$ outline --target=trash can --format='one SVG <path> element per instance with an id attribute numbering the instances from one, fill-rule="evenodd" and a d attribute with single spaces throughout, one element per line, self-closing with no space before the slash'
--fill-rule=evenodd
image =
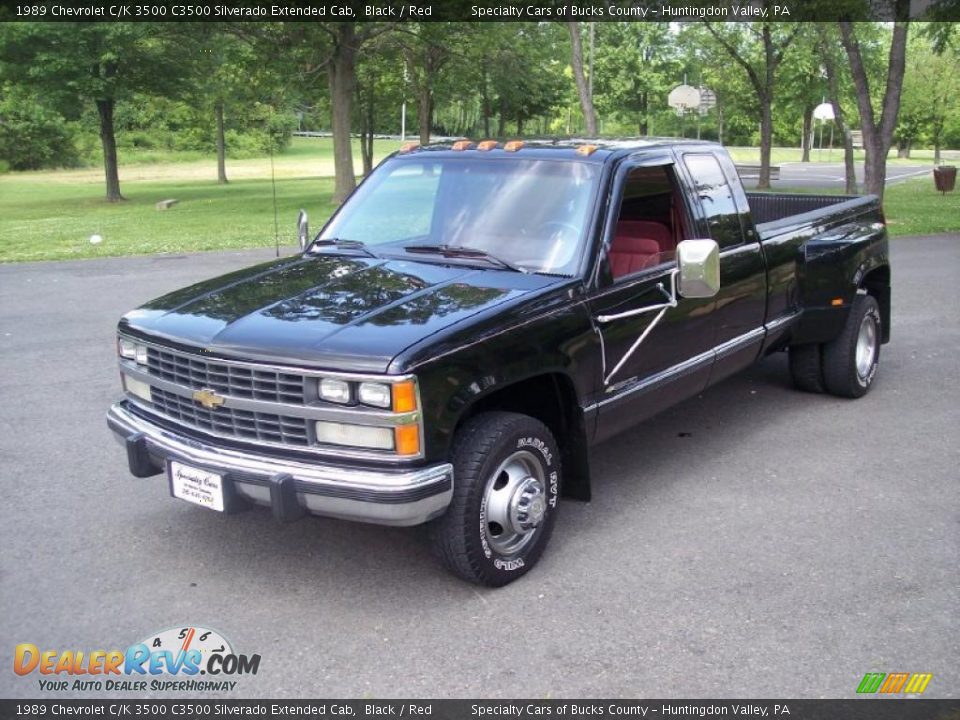
<path id="1" fill-rule="evenodd" d="M 942 193 L 951 192 L 955 189 L 957 170 L 956 166 L 949 166 L 943 165 L 934 168 L 933 172 L 934 176 L 936 190 Z"/>

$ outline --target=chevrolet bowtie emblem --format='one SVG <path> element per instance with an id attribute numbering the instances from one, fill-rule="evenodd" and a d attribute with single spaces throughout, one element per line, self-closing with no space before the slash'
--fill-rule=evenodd
<path id="1" fill-rule="evenodd" d="M 213 409 L 224 404 L 225 398 L 219 395 L 213 389 L 204 388 L 204 389 L 193 391 L 192 398 L 208 409 Z"/>

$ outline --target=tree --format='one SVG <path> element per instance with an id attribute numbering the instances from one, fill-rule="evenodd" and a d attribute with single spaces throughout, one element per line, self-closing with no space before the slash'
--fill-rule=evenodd
<path id="1" fill-rule="evenodd" d="M 115 202 L 123 199 L 120 187 L 114 117 L 115 106 L 137 92 L 174 95 L 182 90 L 181 78 L 189 74 L 193 57 L 174 41 L 166 24 L 156 23 L 82 23 L 5 23 L 0 38 L 0 73 L 13 81 L 29 85 L 63 107 L 77 103 L 92 102 L 96 105 L 104 162 L 107 201 Z"/>
<path id="2" fill-rule="evenodd" d="M 845 192 L 849 195 L 857 194 L 857 186 L 852 139 L 850 135 L 846 112 L 841 99 L 843 95 L 841 88 L 840 60 L 837 54 L 837 45 L 834 30 L 824 25 L 818 25 L 818 43 L 821 59 L 823 63 L 828 85 L 828 93 L 834 114 L 834 122 L 844 144 L 845 186 Z"/>
<path id="3" fill-rule="evenodd" d="M 464 31 L 462 23 L 408 23 L 398 28 L 395 34 L 404 59 L 407 79 L 411 86 L 416 103 L 420 143 L 424 145 L 429 144 L 433 119 L 434 105 L 435 98 L 434 94 L 438 76 L 453 55 L 452 48 L 460 43 Z"/>
<path id="4" fill-rule="evenodd" d="M 795 129 L 795 119 L 798 114 L 802 120 L 801 135 L 802 162 L 809 162 L 814 139 L 814 111 L 824 98 L 827 90 L 816 28 L 812 23 L 803 23 L 794 44 L 794 50 L 786 56 L 781 69 L 779 82 L 783 89 L 781 96 L 785 102 L 776 102 L 776 106 L 786 111 L 782 131 L 789 132 L 791 136 Z"/>
<path id="5" fill-rule="evenodd" d="M 869 77 L 858 37 L 858 28 L 851 21 L 840 21 L 839 26 L 842 45 L 847 55 L 859 109 L 865 156 L 864 184 L 867 192 L 883 198 L 885 186 L 887 155 L 891 146 L 899 112 L 905 66 L 906 48 L 910 0 L 893 0 L 895 18 L 887 63 L 885 88 L 880 108 L 880 115 L 876 116 Z"/>
<path id="6" fill-rule="evenodd" d="M 588 137 L 597 137 L 597 121 L 592 92 L 584 71 L 583 58 L 583 52 L 580 22 L 572 21 L 566 23 L 571 41 L 571 64 L 581 108 L 584 117 L 585 129 Z"/>
<path id="7" fill-rule="evenodd" d="M 667 94 L 681 71 L 671 42 L 669 25 L 664 23 L 608 22 L 599 24 L 596 64 L 595 100 L 606 117 L 616 115 L 629 117 L 641 136 L 649 134 L 653 109 L 665 106 Z"/>
<path id="8" fill-rule="evenodd" d="M 762 21 L 721 27 L 713 23 L 703 23 L 707 30 L 719 45 L 744 71 L 757 98 L 760 114 L 760 168 L 758 188 L 765 189 L 770 188 L 770 172 L 773 124 L 773 104 L 777 78 L 776 73 L 784 58 L 786 52 L 802 27 L 800 23 L 785 24 Z M 765 0 L 763 6 L 768 6 Z"/>
<path id="9" fill-rule="evenodd" d="M 488 73 L 489 93 L 499 115 L 497 136 L 504 137 L 507 120 L 516 121 L 518 135 L 523 135 L 525 123 L 548 112 L 561 102 L 567 84 L 563 76 L 563 66 L 553 27 L 547 24 L 505 23 L 492 34 L 496 44 L 491 48 L 494 59 Z M 521 73 L 516 68 L 524 68 Z"/>
<path id="10" fill-rule="evenodd" d="M 913 36 L 910 41 L 903 89 L 901 115 L 896 133 L 897 137 L 901 136 L 905 117 L 910 119 L 913 138 L 923 133 L 934 146 L 934 162 L 939 164 L 948 119 L 960 113 L 960 74 L 956 71 L 960 64 L 960 52 L 948 44 L 942 45 L 939 52 L 935 37 L 928 33 L 920 33 Z"/>
<path id="11" fill-rule="evenodd" d="M 351 139 L 353 111 L 357 82 L 357 60 L 359 51 L 364 45 L 392 27 L 393 23 L 372 22 L 359 24 L 355 22 L 285 22 L 276 24 L 247 23 L 235 30 L 237 34 L 265 48 L 272 48 L 273 56 L 280 56 L 297 69 L 296 80 L 302 89 L 308 89 L 317 77 L 326 75 L 333 142 L 334 174 L 335 182 L 333 202 L 342 203 L 356 186 Z"/>
<path id="12" fill-rule="evenodd" d="M 256 44 L 244 42 L 230 30 L 230 26 L 217 23 L 199 23 L 181 33 L 182 37 L 189 39 L 192 30 L 192 42 L 196 48 L 198 61 L 189 86 L 189 101 L 207 118 L 213 121 L 218 183 L 224 184 L 228 182 L 226 168 L 227 147 L 226 130 L 229 116 L 233 114 L 235 118 L 248 108 L 253 107 L 278 90 L 280 84 L 272 71 L 276 63 L 268 63 Z"/>
<path id="13" fill-rule="evenodd" d="M 364 177 L 373 170 L 373 144 L 375 132 L 382 126 L 388 131 L 394 131 L 399 124 L 399 117 L 394 115 L 396 126 L 391 119 L 384 125 L 383 117 L 387 116 L 399 109 L 404 99 L 403 62 L 399 55 L 399 50 L 393 43 L 376 41 L 371 48 L 375 51 L 363 53 L 358 66 L 358 74 L 356 100 L 356 115 L 358 120 Z"/>

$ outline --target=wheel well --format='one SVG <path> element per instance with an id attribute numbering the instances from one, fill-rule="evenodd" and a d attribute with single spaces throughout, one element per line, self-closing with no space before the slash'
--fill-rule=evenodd
<path id="1" fill-rule="evenodd" d="M 882 342 L 889 342 L 890 338 L 891 294 L 890 285 L 891 279 L 889 266 L 881 266 L 868 273 L 862 280 L 862 286 L 868 294 L 875 298 L 880 308 L 882 327 Z"/>
<path id="2" fill-rule="evenodd" d="M 491 411 L 504 411 L 520 413 L 536 418 L 545 424 L 554 436 L 560 448 L 564 472 L 563 489 L 564 496 L 586 501 L 590 499 L 589 467 L 586 434 L 583 417 L 572 382 L 568 377 L 560 373 L 549 373 L 530 378 L 498 389 L 476 401 L 459 419 L 457 429 L 469 418 L 479 413 Z"/>

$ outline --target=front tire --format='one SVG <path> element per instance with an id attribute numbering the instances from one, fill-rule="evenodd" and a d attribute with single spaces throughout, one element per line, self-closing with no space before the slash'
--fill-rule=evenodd
<path id="1" fill-rule="evenodd" d="M 504 412 L 488 412 L 469 419 L 457 433 L 453 445 L 454 491 L 451 503 L 445 514 L 430 524 L 431 541 L 435 552 L 446 567 L 461 578 L 480 585 L 502 586 L 522 576 L 536 564 L 551 535 L 559 503 L 561 480 L 560 454 L 553 436 L 543 423 L 526 415 Z"/>
<path id="2" fill-rule="evenodd" d="M 823 346 L 823 369 L 824 383 L 828 392 L 841 397 L 858 398 L 866 394 L 873 385 L 878 366 L 882 334 L 881 314 L 877 301 L 869 295 L 858 294 L 853 302 L 845 325 L 839 336 Z"/>

